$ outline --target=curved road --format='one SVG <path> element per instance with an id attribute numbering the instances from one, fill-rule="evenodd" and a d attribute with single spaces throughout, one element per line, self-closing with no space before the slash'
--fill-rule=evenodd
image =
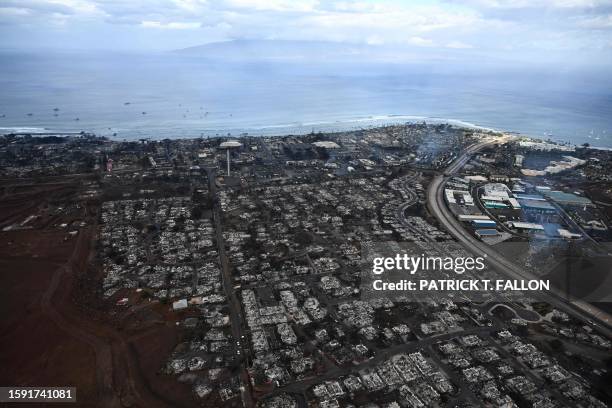
<path id="1" fill-rule="evenodd" d="M 473 253 L 479 256 L 486 256 L 488 263 L 498 271 L 513 279 L 537 279 L 537 278 L 505 258 L 490 246 L 480 241 L 467 232 L 446 206 L 444 199 L 444 186 L 447 179 L 458 171 L 471 159 L 472 155 L 487 146 L 494 144 L 508 142 L 509 136 L 504 138 L 490 139 L 469 146 L 446 170 L 443 175 L 436 176 L 429 185 L 427 192 L 427 203 L 430 211 L 447 230 L 451 234 L 465 247 Z M 612 337 L 612 317 L 599 309 L 581 300 L 566 301 L 560 291 L 551 289 L 551 291 L 543 295 L 543 300 L 547 301 L 556 307 L 577 318 L 584 321 L 597 321 L 596 328 L 608 337 Z"/>

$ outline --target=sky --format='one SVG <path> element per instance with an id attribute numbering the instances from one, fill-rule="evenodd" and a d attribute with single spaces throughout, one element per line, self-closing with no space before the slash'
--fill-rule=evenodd
<path id="1" fill-rule="evenodd" d="M 264 40 L 329 41 L 339 43 L 392 47 L 428 52 L 449 50 L 469 56 L 495 55 L 499 57 L 520 55 L 526 58 L 564 58 L 606 61 L 612 58 L 612 0 L 448 0 L 384 1 L 247 0 L 0 0 L 0 48 L 24 50 L 76 50 L 166 51 L 226 40 Z"/>

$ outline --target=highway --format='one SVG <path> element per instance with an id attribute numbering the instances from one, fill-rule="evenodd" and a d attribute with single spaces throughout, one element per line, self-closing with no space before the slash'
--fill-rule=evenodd
<path id="1" fill-rule="evenodd" d="M 447 230 L 453 236 L 467 249 L 478 256 L 486 256 L 488 265 L 512 279 L 537 279 L 537 277 L 519 267 L 498 253 L 495 249 L 472 236 L 461 224 L 449 210 L 444 200 L 444 186 L 448 178 L 457 172 L 471 159 L 472 155 L 487 146 L 500 143 L 506 143 L 510 138 L 506 138 L 487 140 L 471 145 L 445 170 L 444 175 L 439 175 L 434 178 L 428 187 L 427 194 L 427 204 L 430 212 Z M 579 300 L 567 301 L 559 291 L 551 288 L 550 292 L 542 294 L 542 300 L 549 302 L 559 309 L 578 319 L 586 322 L 590 321 L 597 322 L 595 328 L 609 338 L 612 337 L 612 320 L 611 316 L 586 302 Z"/>

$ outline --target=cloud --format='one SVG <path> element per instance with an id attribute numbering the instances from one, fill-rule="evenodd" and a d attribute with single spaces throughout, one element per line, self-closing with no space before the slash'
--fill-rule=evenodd
<path id="1" fill-rule="evenodd" d="M 184 10 L 191 13 L 199 11 L 202 7 L 207 5 L 209 3 L 205 0 L 175 0 L 171 1 L 176 5 L 177 8 Z"/>
<path id="2" fill-rule="evenodd" d="M 303 12 L 314 11 L 319 2 L 315 0 L 305 0 L 301 1 L 289 0 L 226 0 L 223 4 L 229 8 L 247 10 L 270 11 L 281 11 L 285 12 L 289 11 L 294 12 Z"/>
<path id="3" fill-rule="evenodd" d="M 612 14 L 608 14 L 610 15 L 599 16 L 581 19 L 578 23 L 579 26 L 584 28 L 597 30 L 606 29 L 612 29 Z"/>
<path id="4" fill-rule="evenodd" d="M 557 9 L 590 9 L 612 5 L 612 0 L 468 0 L 466 3 L 476 6 L 486 8 L 511 9 L 534 9 L 538 8 Z"/>
<path id="5" fill-rule="evenodd" d="M 89 39 L 94 47 L 100 38 L 122 36 L 127 46 L 132 39 L 136 48 L 147 42 L 147 33 L 151 33 L 151 47 L 178 48 L 215 41 L 237 39 L 272 39 L 339 42 L 357 44 L 424 47 L 463 50 L 470 48 L 499 52 L 524 49 L 542 52 L 552 49 L 599 49 L 609 43 L 612 30 L 612 0 L 435 0 L 408 2 L 392 0 L 253 0 L 0 0 L 0 23 L 11 28 L 11 39 L 21 36 L 20 42 L 27 42 L 33 26 L 44 35 L 52 36 L 58 24 L 66 34 L 77 27 L 96 27 L 98 31 L 82 36 L 82 41 Z M 161 30 L 176 33 L 156 45 Z M 0 45 L 8 43 L 9 39 L 2 39 L 0 30 Z"/>
<path id="6" fill-rule="evenodd" d="M 461 49 L 469 49 L 473 48 L 473 46 L 460 41 L 451 41 L 445 45 L 446 48 Z"/>
<path id="7" fill-rule="evenodd" d="M 9 17 L 13 17 L 17 18 L 26 17 L 30 15 L 30 11 L 26 9 L 14 7 L 2 7 L 4 8 L 0 8 L 0 16 Z"/>
<path id="8" fill-rule="evenodd" d="M 149 21 L 142 21 L 140 26 L 147 28 L 173 29 L 181 29 L 179 30 L 188 29 L 196 29 L 201 27 L 201 23 L 197 22 L 171 22 Z"/>
<path id="9" fill-rule="evenodd" d="M 410 44 L 418 46 L 424 46 L 429 47 L 434 45 L 434 42 L 430 39 L 428 39 L 416 36 L 417 37 L 410 37 L 407 42 Z"/>

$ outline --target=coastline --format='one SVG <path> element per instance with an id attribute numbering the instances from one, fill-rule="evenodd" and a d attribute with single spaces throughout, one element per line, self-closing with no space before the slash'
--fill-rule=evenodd
<path id="1" fill-rule="evenodd" d="M 412 123 L 425 122 L 429 124 L 449 124 L 461 127 L 477 129 L 485 131 L 502 131 L 495 128 L 481 125 L 460 119 L 431 116 L 396 114 L 390 114 L 386 115 L 375 115 L 339 120 L 330 120 L 303 122 L 297 121 L 293 122 L 270 124 L 256 124 L 245 126 L 242 128 L 236 127 L 214 128 L 202 128 L 204 133 L 220 132 L 241 131 L 250 133 L 259 131 L 267 133 L 261 136 L 283 136 L 287 133 L 266 134 L 270 132 L 275 132 L 275 129 L 294 129 L 297 131 L 302 131 L 306 128 L 310 129 L 314 127 L 316 131 L 326 131 L 326 128 L 341 129 L 337 131 L 351 131 L 362 127 L 357 124 L 367 124 L 366 127 L 370 128 L 391 125 L 399 125 L 407 123 Z M 57 128 L 36 126 L 18 125 L 13 126 L 0 126 L 0 132 L 15 131 L 19 133 L 78 133 L 82 131 L 89 132 L 92 131 L 76 127 Z M 120 129 L 110 128 L 114 130 L 122 130 Z"/>
<path id="2" fill-rule="evenodd" d="M 96 129 L 70 128 L 58 129 L 47 127 L 9 126 L 0 126 L 0 134 L 34 135 L 38 136 L 49 135 L 76 135 L 84 133 L 103 137 L 113 141 L 126 141 L 142 139 L 159 140 L 167 138 L 175 140 L 188 139 L 226 137 L 272 137 L 299 136 L 313 133 L 337 133 L 370 130 L 390 126 L 412 125 L 422 123 L 430 125 L 438 125 L 445 124 L 461 128 L 476 130 L 484 132 L 501 133 L 533 140 L 550 140 L 558 144 L 573 146 L 579 146 L 580 144 L 571 143 L 564 139 L 551 137 L 546 139 L 525 134 L 516 131 L 485 126 L 459 119 L 411 115 L 378 115 L 347 120 L 287 123 L 238 128 L 208 129 L 202 128 L 199 135 L 177 135 L 173 137 L 167 137 L 168 130 L 164 130 L 160 136 L 152 138 L 151 133 L 156 133 L 155 125 L 149 130 L 123 130 L 127 133 L 119 133 L 120 129 L 114 129 L 104 132 L 100 132 Z M 612 147 L 600 146 L 588 146 L 593 149 L 606 150 L 612 150 Z M 145 131 L 146 135 L 140 134 Z"/>
<path id="3" fill-rule="evenodd" d="M 489 133 L 495 133 L 536 141 L 545 141 L 565 146 L 580 147 L 582 143 L 571 143 L 562 139 L 536 137 L 515 131 L 499 129 L 480 125 L 459 119 L 409 115 L 382 115 L 343 121 L 327 121 L 271 125 L 255 127 L 247 129 L 225 129 L 205 130 L 199 135 L 178 135 L 174 137 L 151 137 L 148 132 L 155 133 L 155 128 L 148 131 L 146 136 L 121 137 L 120 133 L 116 136 L 83 129 L 55 129 L 44 127 L 30 127 L 24 126 L 0 127 L 0 135 L 14 134 L 20 136 L 30 135 L 35 136 L 77 136 L 81 134 L 93 135 L 117 142 L 143 139 L 152 140 L 158 140 L 167 139 L 178 140 L 226 138 L 255 137 L 275 137 L 302 136 L 312 133 L 335 133 L 354 132 L 364 130 L 371 130 L 384 127 L 422 124 L 433 125 L 447 125 Z M 612 151 L 612 147 L 588 145 L 588 149 Z M 356 123 L 368 123 L 368 126 L 357 126 Z"/>

